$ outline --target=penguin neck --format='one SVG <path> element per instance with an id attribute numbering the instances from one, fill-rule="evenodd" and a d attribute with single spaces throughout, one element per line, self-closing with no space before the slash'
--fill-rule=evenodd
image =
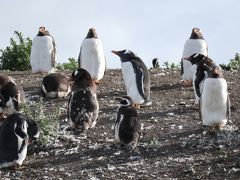
<path id="1" fill-rule="evenodd" d="M 38 36 L 49 36 L 49 34 L 45 33 L 39 31 L 37 35 Z"/>
<path id="2" fill-rule="evenodd" d="M 189 39 L 200 39 L 204 40 L 203 36 L 195 33 L 192 33 Z"/>

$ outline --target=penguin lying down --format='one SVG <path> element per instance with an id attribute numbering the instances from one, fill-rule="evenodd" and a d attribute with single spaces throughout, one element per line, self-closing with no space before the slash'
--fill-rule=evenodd
<path id="1" fill-rule="evenodd" d="M 33 120 L 28 118 L 24 115 L 20 113 L 15 113 L 10 115 L 7 118 L 1 122 L 0 127 L 0 168 L 12 167 L 16 167 L 21 166 L 26 157 L 27 153 L 27 147 L 31 142 L 39 137 L 39 131 L 38 124 L 34 121 Z"/>

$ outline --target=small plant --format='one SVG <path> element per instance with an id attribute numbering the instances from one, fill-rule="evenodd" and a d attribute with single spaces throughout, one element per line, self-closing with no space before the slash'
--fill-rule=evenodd
<path id="1" fill-rule="evenodd" d="M 28 70 L 31 68 L 30 63 L 30 56 L 32 44 L 32 40 L 29 38 L 24 38 L 22 33 L 15 30 L 14 35 L 16 37 L 10 38 L 10 45 L 5 49 L 1 49 L 0 52 L 1 53 L 0 58 L 0 69 L 3 70 L 21 71 Z"/>
<path id="2" fill-rule="evenodd" d="M 42 101 L 38 102 L 33 102 L 33 101 L 26 105 L 24 106 L 23 110 L 24 114 L 28 116 L 37 122 L 39 126 L 40 130 L 40 135 L 39 139 L 38 139 L 29 146 L 30 151 L 45 149 L 46 149 L 51 141 L 57 137 L 58 121 L 60 114 L 60 108 L 58 107 L 54 108 L 51 113 L 47 114 L 44 112 L 43 103 Z"/>
<path id="3" fill-rule="evenodd" d="M 230 59 L 230 60 L 229 64 L 225 65 L 227 64 L 220 64 L 220 67 L 224 70 L 239 70 L 240 68 L 240 55 L 237 53 L 236 52 L 234 59 Z"/>
<path id="4" fill-rule="evenodd" d="M 64 63 L 60 64 L 60 63 L 57 65 L 57 69 L 60 70 L 76 70 L 78 67 L 78 63 L 76 59 L 74 58 L 69 58 L 68 60 L 69 62 L 68 63 Z"/>

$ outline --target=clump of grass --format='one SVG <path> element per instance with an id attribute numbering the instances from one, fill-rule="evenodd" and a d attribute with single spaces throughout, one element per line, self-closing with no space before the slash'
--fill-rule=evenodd
<path id="1" fill-rule="evenodd" d="M 43 102 L 42 101 L 36 102 L 32 101 L 25 105 L 23 109 L 23 113 L 37 122 L 39 126 L 40 131 L 40 135 L 38 139 L 31 144 L 29 146 L 29 151 L 38 151 L 42 150 L 47 149 L 53 140 L 57 137 L 58 123 L 60 115 L 60 108 L 56 107 L 51 110 L 47 114 L 47 112 L 44 108 Z"/>

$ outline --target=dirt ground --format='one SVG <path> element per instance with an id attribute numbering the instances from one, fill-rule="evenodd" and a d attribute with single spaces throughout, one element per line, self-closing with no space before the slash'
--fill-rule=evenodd
<path id="1" fill-rule="evenodd" d="M 240 179 L 240 132 L 239 128 L 240 124 L 239 72 L 223 72 L 228 83 L 231 103 L 231 119 L 225 128 L 220 131 L 210 132 L 203 128 L 199 119 L 199 108 L 194 105 L 194 96 L 192 87 L 182 87 L 179 82 L 180 78 L 180 74 L 179 70 L 156 70 L 151 70 L 151 98 L 153 102 L 152 106 L 144 108 L 138 110 L 141 121 L 143 125 L 143 134 L 137 150 L 133 152 L 123 148 L 115 143 L 112 127 L 114 123 L 118 104 L 113 99 L 126 94 L 122 77 L 121 70 L 108 70 L 102 82 L 98 87 L 98 98 L 100 107 L 99 120 L 95 128 L 88 130 L 86 134 L 78 134 L 62 130 L 68 123 L 66 117 L 67 98 L 60 100 L 57 99 L 45 101 L 46 106 L 54 106 L 60 103 L 63 116 L 59 121 L 60 127 L 58 131 L 58 136 L 48 150 L 29 154 L 20 169 L 14 170 L 5 169 L 0 171 L 0 179 L 160 179 L 164 178 L 195 179 Z M 6 72 L 21 83 L 29 100 L 34 100 L 34 97 L 39 97 L 39 88 L 43 75 L 34 75 L 28 72 Z M 70 74 L 70 72 L 65 72 L 65 74 Z"/>

